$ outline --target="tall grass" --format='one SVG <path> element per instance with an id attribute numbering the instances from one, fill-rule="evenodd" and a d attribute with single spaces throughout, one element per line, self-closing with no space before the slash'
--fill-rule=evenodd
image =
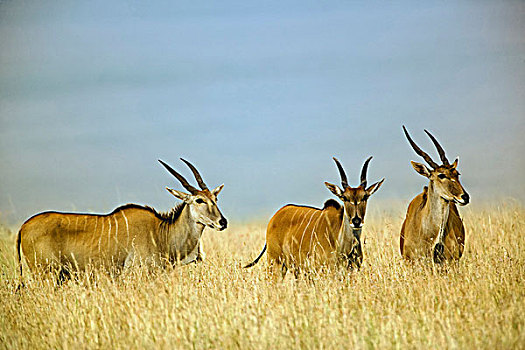
<path id="1" fill-rule="evenodd" d="M 289 348 L 461 348 L 478 349 L 525 348 L 525 244 L 525 210 L 520 205 L 500 205 L 485 208 L 469 206 L 461 211 L 467 231 L 466 252 L 460 262 L 445 269 L 404 264 L 399 255 L 398 236 L 405 208 L 400 206 L 388 210 L 370 209 L 365 227 L 364 264 L 360 271 L 352 273 L 340 270 L 314 275 L 312 281 L 296 280 L 290 274 L 283 283 L 271 285 L 265 277 L 265 259 L 252 269 L 242 269 L 241 264 L 249 261 L 257 255 L 264 244 L 265 223 L 234 224 L 225 232 L 204 231 L 204 241 L 207 258 L 204 263 L 150 274 L 138 267 L 115 279 L 101 273 L 94 278 L 84 278 L 56 287 L 52 281 L 27 277 L 23 293 L 13 293 L 17 283 L 14 262 L 14 234 L 0 233 L 0 348 L 122 348 L 262 348 L 266 349 Z"/>

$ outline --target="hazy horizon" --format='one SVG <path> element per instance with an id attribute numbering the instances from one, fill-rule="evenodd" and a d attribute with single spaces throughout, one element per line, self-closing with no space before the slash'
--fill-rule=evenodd
<path id="1" fill-rule="evenodd" d="M 435 149 L 422 129 L 429 129 L 443 145 L 451 162 L 458 155 L 462 182 L 475 203 L 504 198 L 525 199 L 524 165 L 525 95 L 525 3 L 520 1 L 400 2 L 272 2 L 263 4 L 228 1 L 217 3 L 157 1 L 70 2 L 0 1 L 0 222 L 17 223 L 43 210 L 107 212 L 124 203 L 146 204 L 164 212 L 177 201 L 164 188 L 183 188 L 156 161 L 161 158 L 195 183 L 180 157 L 190 160 L 199 169 L 210 188 L 225 183 L 220 199 L 221 209 L 230 220 L 267 217 L 284 204 L 295 203 L 319 206 L 332 196 L 323 183 L 341 181 L 331 157 L 338 156 L 346 170 L 351 184 L 356 185 L 364 159 L 373 154 L 368 173 L 369 184 L 386 177 L 383 187 L 374 195 L 374 201 L 399 200 L 407 203 L 428 182 L 411 168 L 410 160 L 422 161 L 408 145 L 400 127 L 405 124 L 416 142 L 437 160 Z"/>

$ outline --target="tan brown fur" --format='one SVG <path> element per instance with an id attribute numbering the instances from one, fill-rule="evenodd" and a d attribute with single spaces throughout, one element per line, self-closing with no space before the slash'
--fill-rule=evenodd
<path id="1" fill-rule="evenodd" d="M 271 219 L 268 225 L 266 238 L 267 244 L 269 265 L 274 265 L 278 268 L 283 264 L 289 267 L 303 265 L 309 260 L 329 262 L 337 260 L 336 248 L 343 217 L 343 207 L 337 208 L 330 206 L 324 209 L 318 209 L 304 206 L 288 205 L 279 210 Z"/>

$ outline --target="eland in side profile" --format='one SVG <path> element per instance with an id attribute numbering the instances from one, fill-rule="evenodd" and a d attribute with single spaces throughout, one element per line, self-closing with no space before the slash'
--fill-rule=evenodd
<path id="1" fill-rule="evenodd" d="M 45 212 L 34 215 L 23 224 L 17 235 L 16 248 L 19 269 L 22 277 L 22 267 L 21 258 L 23 253 L 31 270 L 50 272 L 56 271 L 60 281 L 67 279 L 72 271 L 83 271 L 89 266 L 98 267 L 117 272 L 137 261 L 148 266 L 164 266 L 178 264 L 185 264 L 203 259 L 203 254 L 200 243 L 203 230 L 206 226 L 216 230 L 224 230 L 228 224 L 217 204 L 217 197 L 224 185 L 209 190 L 196 168 L 186 160 L 180 159 L 188 165 L 200 186 L 200 190 L 189 184 L 185 178 L 163 161 L 159 161 L 183 186 L 189 193 L 166 188 L 173 196 L 183 201 L 166 213 L 160 213 L 151 207 L 129 204 L 116 208 L 113 212 L 103 215 L 54 212 Z"/>
<path id="2" fill-rule="evenodd" d="M 429 185 L 424 187 L 423 192 L 415 197 L 408 206 L 406 217 L 401 229 L 400 240 L 400 248 L 402 256 L 409 260 L 424 258 L 432 259 L 436 263 L 460 259 L 463 253 L 465 240 L 465 230 L 456 205 L 468 205 L 470 198 L 458 179 L 460 174 L 457 169 L 458 158 L 450 165 L 443 149 L 433 135 L 424 130 L 436 147 L 443 164 L 439 165 L 433 161 L 429 155 L 419 148 L 411 138 L 404 125 L 403 130 L 410 144 L 416 153 L 424 159 L 432 168 L 429 168 L 423 164 L 410 161 L 415 171 L 429 180 Z"/>
<path id="3" fill-rule="evenodd" d="M 372 156 L 364 162 L 361 174 L 361 182 L 359 186 L 354 188 L 349 185 L 345 171 L 337 159 L 333 157 L 340 174 L 342 188 L 331 183 L 325 182 L 326 187 L 341 201 L 343 205 L 332 199 L 326 201 L 322 209 L 299 205 L 287 205 L 277 211 L 271 219 L 267 227 L 266 236 L 266 243 L 260 255 L 251 263 L 244 267 L 250 267 L 256 264 L 268 249 L 268 256 L 269 270 L 275 278 L 281 274 L 283 278 L 290 267 L 298 276 L 300 269 L 307 267 L 311 263 L 317 264 L 340 263 L 350 267 L 360 267 L 363 258 L 361 243 L 361 233 L 366 211 L 367 202 L 371 195 L 377 191 L 383 183 L 384 179 L 367 187 L 367 169 Z"/>

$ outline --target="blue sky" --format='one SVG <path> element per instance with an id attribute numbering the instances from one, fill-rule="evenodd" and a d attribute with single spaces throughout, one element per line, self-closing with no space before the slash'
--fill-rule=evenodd
<path id="1" fill-rule="evenodd" d="M 418 159 L 404 138 L 400 126 L 405 124 L 421 147 L 438 158 L 422 129 L 427 128 L 441 141 L 451 159 L 459 154 L 462 182 L 476 202 L 512 197 L 525 200 L 523 149 L 525 125 L 525 5 L 522 1 L 417 2 L 405 1 L 395 3 L 327 1 L 260 2 L 134 1 L 1 1 L 0 14 L 0 221 L 16 223 L 41 210 L 106 212 L 120 204 L 135 202 L 166 210 L 175 202 L 164 186 L 180 188 L 156 161 L 160 157 L 191 178 L 178 157 L 190 159 L 200 170 L 210 187 L 225 183 L 220 209 L 232 219 L 266 218 L 285 203 L 301 203 L 318 206 L 331 195 L 322 182 L 338 182 L 338 174 L 330 157 L 337 156 L 346 168 L 351 183 L 356 185 L 363 160 L 373 154 L 368 182 L 387 179 L 375 198 L 408 201 L 424 186 L 426 180 L 414 172 L 409 161 Z"/>

